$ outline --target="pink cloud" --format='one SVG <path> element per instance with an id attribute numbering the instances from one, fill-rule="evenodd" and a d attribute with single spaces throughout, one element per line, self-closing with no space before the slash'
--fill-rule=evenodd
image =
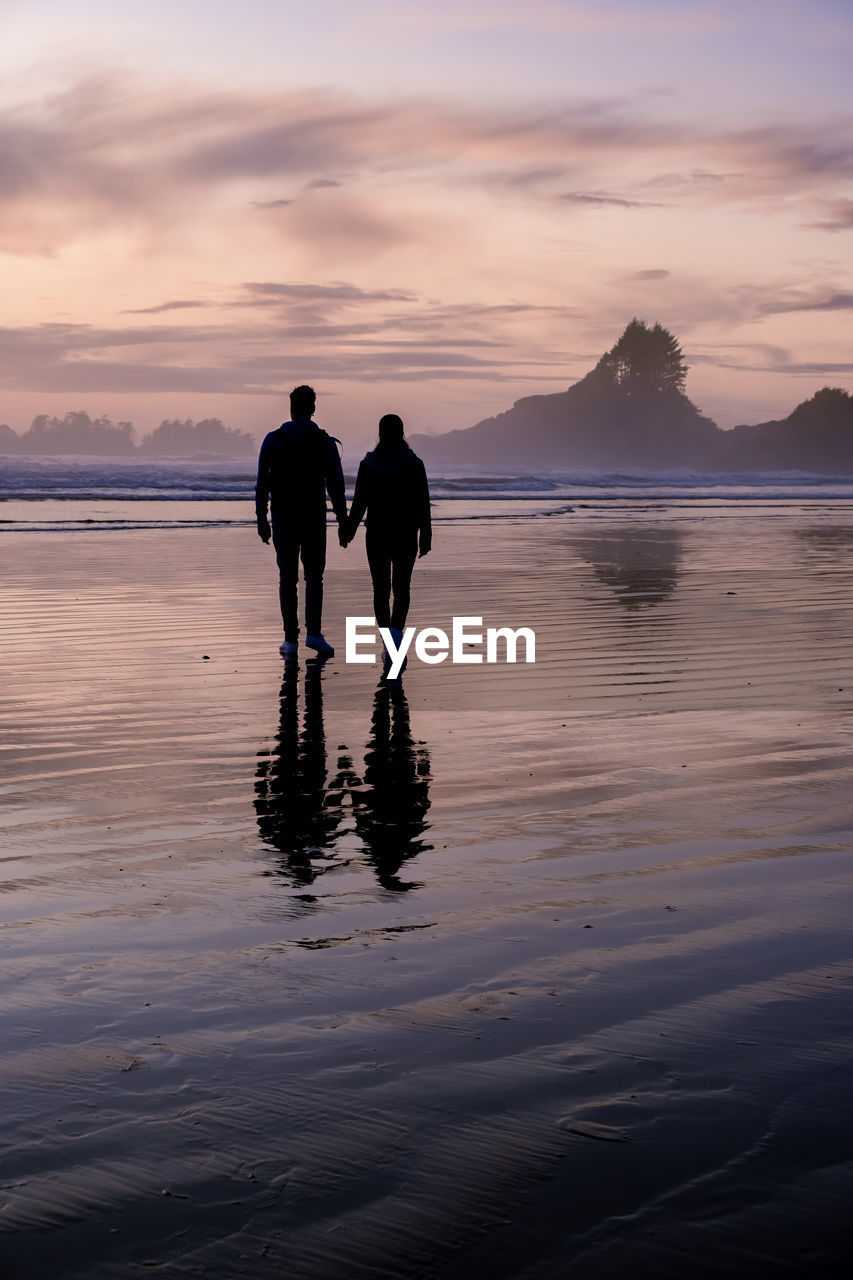
<path id="1" fill-rule="evenodd" d="M 0 245 L 11 252 L 46 253 L 98 228 L 159 228 L 212 216 L 208 199 L 235 187 L 256 183 L 255 216 L 274 217 L 282 235 L 309 239 L 343 253 L 376 253 L 412 235 L 393 208 L 394 182 L 416 180 L 431 187 L 426 209 L 441 207 L 436 190 L 503 181 L 519 190 L 577 206 L 605 204 L 627 210 L 649 204 L 649 190 L 702 204 L 795 197 L 829 211 L 821 224 L 834 228 L 848 223 L 849 211 L 839 188 L 853 176 L 853 129 L 847 121 L 812 126 L 783 124 L 714 134 L 690 122 L 641 116 L 630 102 L 575 103 L 546 109 L 474 108 L 427 100 L 363 101 L 328 92 L 265 94 L 175 92 L 155 97 L 104 79 L 84 82 L 65 93 L 0 114 Z M 352 175 L 344 187 L 325 176 L 332 169 Z M 682 158 L 690 164 L 661 171 L 661 160 Z M 274 180 L 280 192 L 267 198 L 263 187 Z M 378 183 L 384 193 L 384 210 L 371 191 Z M 723 160 L 724 173 L 698 162 Z M 565 174 L 573 174 L 572 190 L 565 192 Z"/>

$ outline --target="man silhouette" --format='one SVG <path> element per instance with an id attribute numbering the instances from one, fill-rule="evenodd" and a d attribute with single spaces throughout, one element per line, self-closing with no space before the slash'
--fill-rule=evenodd
<path id="1" fill-rule="evenodd" d="M 280 652 L 285 659 L 297 657 L 299 633 L 297 595 L 298 567 L 301 559 L 305 584 L 306 645 L 326 658 L 335 652 L 322 635 L 321 622 L 326 545 L 326 495 L 327 491 L 340 529 L 347 517 L 343 474 L 335 440 L 312 421 L 316 400 L 314 389 L 303 384 L 290 393 L 291 420 L 265 436 L 260 450 L 256 491 L 257 532 L 266 545 L 272 536 L 279 570 L 279 596 L 284 632 Z M 267 517 L 270 504 L 272 525 Z"/>

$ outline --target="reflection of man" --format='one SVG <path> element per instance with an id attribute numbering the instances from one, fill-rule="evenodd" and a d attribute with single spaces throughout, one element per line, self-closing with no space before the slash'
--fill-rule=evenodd
<path id="1" fill-rule="evenodd" d="M 312 858 L 327 859 L 340 835 L 342 815 L 340 805 L 331 805 L 327 793 L 328 769 L 322 705 L 322 663 L 313 661 L 305 664 L 304 706 L 301 726 L 298 705 L 298 667 L 293 663 L 286 665 L 280 698 L 280 721 L 275 750 L 269 757 L 261 759 L 257 773 L 255 807 L 260 836 L 284 855 L 287 871 L 298 884 L 311 884 L 317 874 Z"/>
<path id="2" fill-rule="evenodd" d="M 279 597 L 285 638 L 279 650 L 286 659 L 297 657 L 299 635 L 297 593 L 298 568 L 301 559 L 305 584 L 306 645 L 326 657 L 335 652 L 322 635 L 323 576 L 326 552 L 326 495 L 327 491 L 340 528 L 347 517 L 343 474 L 335 440 L 312 421 L 315 405 L 315 393 L 309 386 L 299 386 L 290 393 L 291 420 L 266 436 L 260 450 L 256 491 L 256 512 L 259 537 L 267 544 L 272 536 L 279 570 Z M 271 509 L 272 528 L 268 519 L 268 503 Z"/>

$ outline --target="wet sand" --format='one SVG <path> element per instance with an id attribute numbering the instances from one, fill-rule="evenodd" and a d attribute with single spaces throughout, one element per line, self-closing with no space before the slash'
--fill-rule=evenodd
<path id="1" fill-rule="evenodd" d="M 6 1276 L 120 1280 L 133 1275 L 324 1278 L 487 1275 L 523 1279 L 841 1274 L 853 1181 L 851 864 L 853 729 L 853 522 L 731 517 L 629 524 L 577 517 L 441 526 L 434 555 L 417 566 L 411 623 L 448 627 L 454 613 L 537 630 L 536 666 L 409 667 L 398 690 L 377 684 L 379 669 L 343 663 L 344 615 L 371 612 L 362 545 L 329 554 L 325 634 L 341 644 L 335 660 L 283 670 L 272 558 L 250 529 L 3 535 L 0 860 L 0 1263 Z"/>

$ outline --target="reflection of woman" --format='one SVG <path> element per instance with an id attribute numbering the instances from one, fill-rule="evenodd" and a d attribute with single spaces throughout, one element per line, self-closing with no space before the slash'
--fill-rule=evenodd
<path id="1" fill-rule="evenodd" d="M 390 628 L 398 645 L 409 609 L 411 578 L 415 559 L 431 550 L 431 523 L 428 484 L 424 464 L 405 442 L 403 422 L 396 414 L 387 414 L 380 420 L 378 445 L 360 463 L 345 539 L 351 542 L 362 518 L 366 513 L 366 548 L 373 586 L 374 614 L 378 626 Z"/>
<path id="2" fill-rule="evenodd" d="M 375 693 L 370 737 L 364 756 L 364 786 L 359 794 L 353 796 L 353 812 L 356 828 L 383 889 L 398 892 L 417 887 L 415 883 L 400 879 L 398 874 L 404 863 L 432 847 L 423 838 L 429 827 L 426 816 L 429 809 L 430 759 L 426 744 L 413 741 L 408 704 L 401 685 L 381 682 Z"/>

